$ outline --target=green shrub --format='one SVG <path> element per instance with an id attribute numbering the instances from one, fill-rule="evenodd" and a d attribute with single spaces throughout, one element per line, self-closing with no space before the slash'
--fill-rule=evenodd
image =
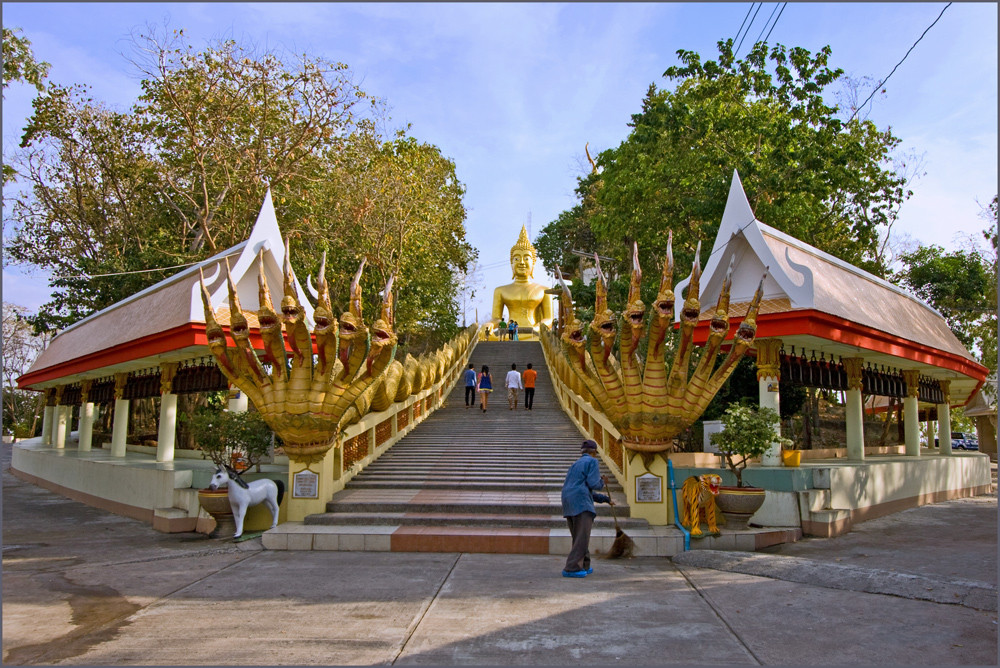
<path id="1" fill-rule="evenodd" d="M 263 457 L 267 455 L 271 444 L 272 433 L 259 412 L 253 411 L 236 412 L 214 410 L 204 406 L 191 415 L 182 417 L 194 436 L 196 444 L 217 466 L 233 466 L 233 454 L 240 456 L 243 461 L 238 470 L 246 470 L 258 464 Z"/>
<path id="2" fill-rule="evenodd" d="M 743 486 L 742 473 L 752 458 L 762 456 L 774 442 L 784 445 L 790 444 L 792 440 L 780 437 L 778 427 L 780 418 L 777 412 L 767 407 L 755 408 L 737 403 L 729 406 L 720 418 L 724 428 L 719 432 L 711 435 L 711 442 L 719 448 L 727 467 L 735 476 L 739 487 Z"/>

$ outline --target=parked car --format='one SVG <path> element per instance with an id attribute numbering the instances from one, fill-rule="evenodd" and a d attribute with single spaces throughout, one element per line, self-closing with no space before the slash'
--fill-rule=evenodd
<path id="1" fill-rule="evenodd" d="M 951 445 L 953 450 L 979 450 L 978 437 L 970 433 L 960 432 L 951 432 Z M 939 446 L 939 439 L 935 437 L 935 446 Z"/>

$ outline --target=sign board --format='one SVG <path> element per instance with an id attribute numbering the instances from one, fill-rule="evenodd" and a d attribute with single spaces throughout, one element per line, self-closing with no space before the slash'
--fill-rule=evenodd
<path id="1" fill-rule="evenodd" d="M 711 442 L 710 437 L 712 434 L 720 432 L 724 429 L 721 420 L 705 420 L 703 423 L 704 436 L 703 437 L 703 452 L 719 453 L 718 447 Z"/>
<path id="2" fill-rule="evenodd" d="M 635 479 L 636 488 L 635 491 L 635 498 L 637 503 L 662 503 L 662 478 L 651 473 L 645 473 Z"/>
<path id="3" fill-rule="evenodd" d="M 318 498 L 319 490 L 319 475 L 307 469 L 294 474 L 292 496 L 294 498 Z"/>

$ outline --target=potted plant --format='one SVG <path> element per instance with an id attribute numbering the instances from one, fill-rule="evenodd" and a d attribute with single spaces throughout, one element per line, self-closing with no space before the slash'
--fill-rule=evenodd
<path id="1" fill-rule="evenodd" d="M 746 528 L 750 518 L 764 502 L 766 490 L 744 485 L 742 475 L 751 459 L 764 455 L 774 441 L 784 445 L 792 442 L 780 436 L 778 428 L 780 418 L 776 411 L 767 407 L 755 408 L 740 404 L 731 404 L 721 418 L 723 430 L 711 436 L 711 442 L 718 447 L 726 466 L 736 478 L 736 487 L 721 487 L 715 501 L 727 519 L 727 526 L 732 525 L 736 528 Z"/>
<path id="2" fill-rule="evenodd" d="M 218 467 L 229 468 L 242 473 L 259 464 L 260 460 L 268 453 L 271 442 L 271 431 L 258 411 L 235 412 L 214 410 L 203 406 L 192 415 L 183 417 L 200 449 Z M 235 524 L 226 489 L 212 490 L 206 488 L 198 491 L 200 505 L 216 520 L 216 528 L 210 536 L 231 535 L 235 532 Z"/>

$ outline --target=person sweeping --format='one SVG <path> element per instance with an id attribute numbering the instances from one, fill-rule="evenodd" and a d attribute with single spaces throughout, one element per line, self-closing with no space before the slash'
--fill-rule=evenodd
<path id="1" fill-rule="evenodd" d="M 589 550 L 589 542 L 594 521 L 596 517 L 595 502 L 614 504 L 610 496 L 596 492 L 606 486 L 601 476 L 597 459 L 597 443 L 592 440 L 584 440 L 581 446 L 581 455 L 570 467 L 566 475 L 561 494 L 563 514 L 567 521 L 572 538 L 572 545 L 562 573 L 563 577 L 582 578 L 593 572 Z"/>

